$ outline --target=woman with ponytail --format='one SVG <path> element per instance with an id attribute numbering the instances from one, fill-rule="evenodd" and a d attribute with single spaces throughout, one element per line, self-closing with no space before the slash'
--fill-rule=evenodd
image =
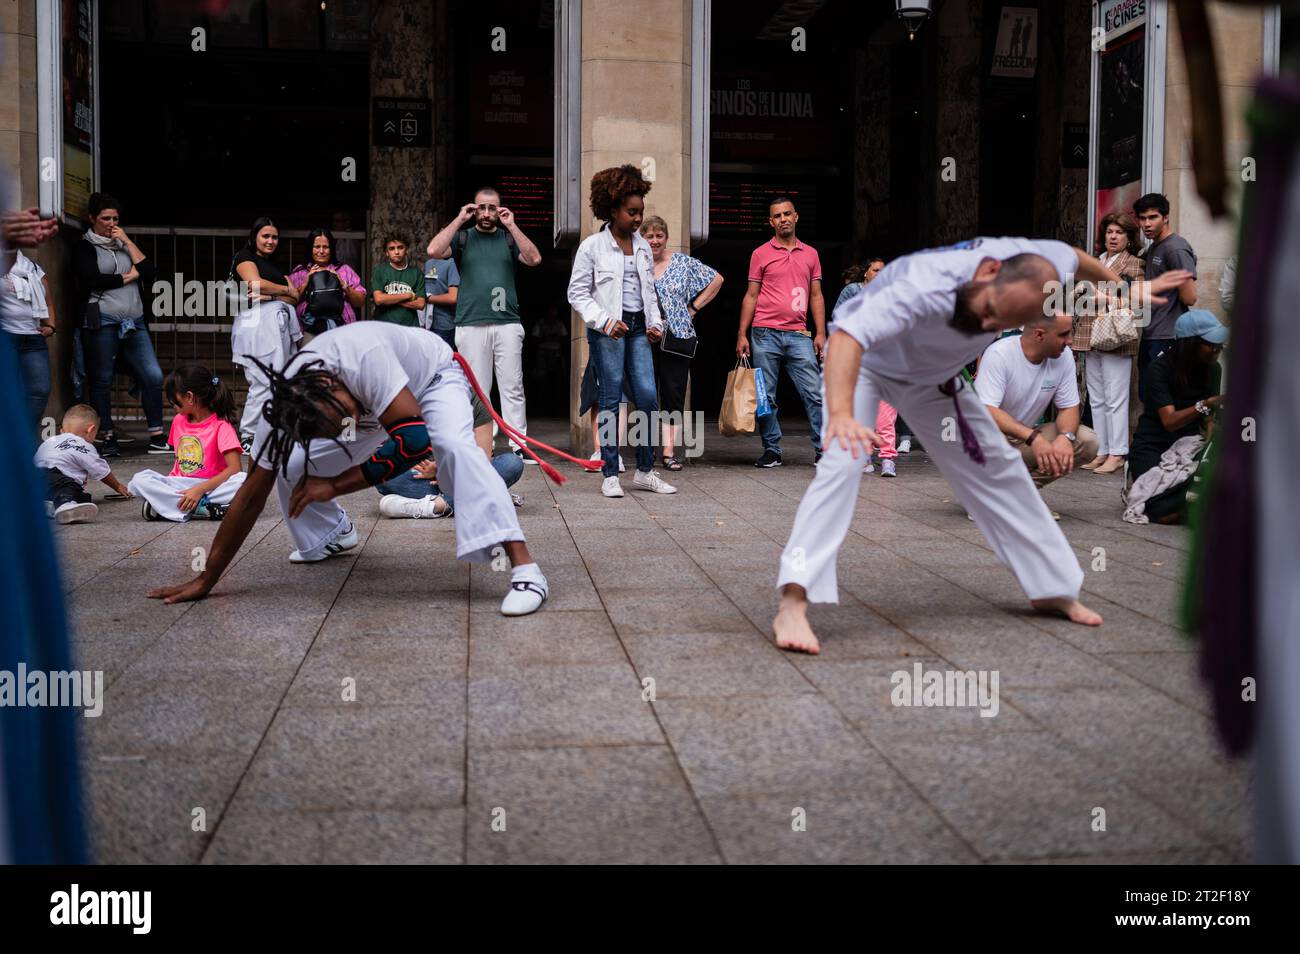
<path id="1" fill-rule="evenodd" d="M 168 520 L 184 522 L 196 516 L 220 520 L 246 477 L 241 468 L 241 445 L 233 424 L 236 407 L 231 390 L 205 366 L 190 364 L 175 369 L 164 381 L 164 392 L 177 412 L 171 426 L 170 443 L 176 450 L 176 461 L 169 475 L 165 476 L 151 470 L 140 471 L 128 485 L 129 492 L 143 499 L 143 515 L 146 520 Z"/>

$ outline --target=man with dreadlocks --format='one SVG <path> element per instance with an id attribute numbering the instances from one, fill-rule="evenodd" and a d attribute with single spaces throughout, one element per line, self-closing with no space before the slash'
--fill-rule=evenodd
<path id="1" fill-rule="evenodd" d="M 342 326 L 319 335 L 280 370 L 263 366 L 272 390 L 253 439 L 251 473 L 229 507 L 202 574 L 187 583 L 154 589 L 149 595 L 169 603 L 203 598 L 222 575 L 250 531 L 274 484 L 297 549 L 289 557 L 293 563 L 316 562 L 355 547 L 359 538 L 348 517 L 333 498 L 387 481 L 430 456 L 437 458 L 439 484 L 456 499 L 457 558 L 486 563 L 499 543 L 512 563 L 511 589 L 500 608 L 508 616 L 526 615 L 538 609 L 549 594 L 546 579 L 528 552 L 510 494 L 473 438 L 470 384 L 447 344 L 422 329 L 373 321 Z"/>

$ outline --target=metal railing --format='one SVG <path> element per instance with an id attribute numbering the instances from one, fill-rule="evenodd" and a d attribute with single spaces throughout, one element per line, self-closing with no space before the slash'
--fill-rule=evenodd
<path id="1" fill-rule="evenodd" d="M 222 308 L 197 314 L 176 314 L 175 302 L 186 302 L 185 283 L 198 281 L 205 303 L 211 300 L 207 290 L 230 276 L 232 258 L 247 241 L 247 231 L 236 229 L 186 228 L 135 226 L 127 231 L 156 268 L 155 282 L 165 282 L 173 297 L 172 308 L 154 306 L 153 288 L 141 289 L 153 345 L 164 374 L 182 364 L 192 362 L 205 365 L 224 380 L 241 402 L 247 386 L 242 372 L 231 360 L 232 317 Z M 364 278 L 368 273 L 368 245 L 364 231 L 333 231 L 338 255 Z M 309 258 L 306 230 L 282 230 L 275 260 L 288 272 Z M 115 377 L 112 399 L 114 421 L 143 423 L 143 414 L 139 400 L 129 394 L 130 379 L 120 374 Z M 174 312 L 159 316 L 157 310 Z"/>

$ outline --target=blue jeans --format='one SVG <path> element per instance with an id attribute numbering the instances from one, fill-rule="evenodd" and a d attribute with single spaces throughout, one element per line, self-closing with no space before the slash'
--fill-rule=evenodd
<path id="1" fill-rule="evenodd" d="M 49 397 L 52 385 L 47 342 L 42 334 L 18 334 L 6 333 L 18 354 L 23 390 L 27 399 L 29 416 L 39 429 L 41 417 Z"/>
<path id="2" fill-rule="evenodd" d="M 413 470 L 408 470 L 388 481 L 379 483 L 376 488 L 381 495 L 392 494 L 414 499 L 420 499 L 431 494 L 441 494 L 438 484 L 418 477 Z M 492 459 L 492 465 L 508 489 L 521 478 L 525 464 L 514 452 L 503 452 Z M 450 495 L 442 494 L 448 505 L 454 510 L 454 499 Z"/>
<path id="3" fill-rule="evenodd" d="M 798 332 L 759 327 L 753 327 L 752 332 L 752 358 L 754 366 L 763 370 L 768 401 L 771 407 L 771 413 L 757 418 L 764 450 L 779 454 L 782 434 L 779 424 L 776 399 L 778 376 L 783 368 L 794 383 L 802 400 L 812 429 L 811 440 L 815 452 L 821 452 L 822 402 L 821 377 L 812 338 Z"/>
<path id="4" fill-rule="evenodd" d="M 1173 345 L 1175 339 L 1149 339 L 1144 337 L 1140 342 L 1137 359 L 1138 379 L 1138 397 L 1145 405 L 1146 399 L 1145 387 L 1148 367 L 1152 362 Z"/>
<path id="5" fill-rule="evenodd" d="M 90 402 L 100 416 L 100 433 L 107 434 L 113 431 L 111 412 L 111 391 L 115 362 L 120 352 L 140 388 L 142 405 L 150 431 L 160 431 L 163 425 L 162 406 L 162 392 L 163 374 L 155 354 L 149 332 L 139 327 L 119 338 L 119 325 L 105 321 L 99 329 L 81 331 L 90 387 Z"/>
<path id="6" fill-rule="evenodd" d="M 602 474 L 605 478 L 619 474 L 618 411 L 626 380 L 630 384 L 632 398 L 639 414 L 648 415 L 641 430 L 647 439 L 636 445 L 637 469 L 645 474 L 653 470 L 654 448 L 657 443 L 657 428 L 648 424 L 657 409 L 657 399 L 652 348 L 647 338 L 644 314 L 623 312 L 622 320 L 631 329 L 623 338 L 615 339 L 601 332 L 589 328 L 587 335 L 590 354 L 595 362 L 598 387 L 597 436 L 613 436 L 611 443 L 601 442 Z M 629 433 L 634 434 L 638 429 L 629 424 Z"/>

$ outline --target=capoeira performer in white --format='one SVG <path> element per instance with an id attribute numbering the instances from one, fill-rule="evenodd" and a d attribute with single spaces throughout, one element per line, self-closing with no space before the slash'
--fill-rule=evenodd
<path id="1" fill-rule="evenodd" d="M 802 500 L 781 559 L 778 581 L 782 599 L 773 624 L 779 648 L 817 653 L 820 647 L 807 619 L 807 602 L 837 602 L 836 557 L 853 517 L 862 471 L 858 450 L 869 455 L 879 438 L 863 421 L 875 422 L 878 403 L 884 399 L 904 416 L 1002 562 L 1013 571 L 1034 608 L 1086 625 L 1100 625 L 1102 617 L 1077 601 L 1084 576 L 1075 555 L 1032 482 L 1019 453 L 1008 444 L 973 389 L 957 375 L 1003 332 L 1042 314 L 1054 285 L 1072 276 L 1097 283 L 1121 281 L 1094 258 L 1062 242 L 1009 238 L 983 238 L 895 259 L 862 292 L 836 312 L 824 368 L 824 455 Z M 1190 276 L 1185 272 L 1169 272 L 1152 282 L 1129 287 L 1136 299 L 1158 295 Z M 958 427 L 961 440 L 941 440 L 946 425 Z"/>
<path id="2" fill-rule="evenodd" d="M 321 333 L 279 370 L 263 366 L 271 393 L 257 426 L 252 453 L 254 466 L 232 503 L 214 540 L 204 572 L 185 584 L 155 589 L 148 595 L 172 602 L 204 598 L 243 544 L 274 485 L 297 549 L 289 556 L 292 563 L 316 562 L 357 546 L 358 536 L 347 515 L 333 499 L 390 479 L 432 455 L 438 462 L 438 483 L 456 498 L 457 558 L 485 563 L 499 544 L 512 564 L 511 589 L 500 608 L 505 616 L 525 615 L 538 609 L 549 594 L 546 579 L 529 553 L 507 488 L 474 440 L 469 382 L 444 341 L 424 330 L 379 322 L 358 322 Z"/>

